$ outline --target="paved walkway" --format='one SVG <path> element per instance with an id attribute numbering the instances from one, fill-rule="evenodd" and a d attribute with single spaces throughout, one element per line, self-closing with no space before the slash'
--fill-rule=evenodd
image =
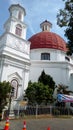
<path id="1" fill-rule="evenodd" d="M 60 119 L 54 118 L 50 118 L 48 119 L 27 119 L 26 122 L 26 130 L 47 130 L 48 127 L 50 127 L 50 130 L 73 130 L 73 118 L 69 119 Z M 19 120 L 10 120 L 10 130 L 22 130 L 24 122 L 25 121 L 21 119 Z M 4 128 L 5 122 L 1 121 L 3 122 L 0 122 L 0 128 Z"/>

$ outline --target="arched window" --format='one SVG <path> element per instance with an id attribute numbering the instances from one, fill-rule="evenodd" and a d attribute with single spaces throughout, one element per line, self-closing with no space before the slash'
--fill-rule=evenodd
<path id="1" fill-rule="evenodd" d="M 19 36 L 21 36 L 22 32 L 22 26 L 19 24 L 17 24 L 16 27 L 15 34 Z"/>
<path id="2" fill-rule="evenodd" d="M 18 14 L 18 19 L 21 20 L 22 16 L 22 12 L 20 10 Z"/>
<path id="3" fill-rule="evenodd" d="M 45 30 L 47 30 L 47 25 L 45 25 Z"/>
<path id="4" fill-rule="evenodd" d="M 50 60 L 50 53 L 41 53 L 41 60 Z"/>
<path id="5" fill-rule="evenodd" d="M 66 56 L 65 59 L 66 61 L 70 61 L 69 57 Z"/>
<path id="6" fill-rule="evenodd" d="M 11 82 L 12 89 L 11 90 L 11 94 L 12 98 L 17 98 L 18 88 L 18 81 L 15 79 L 14 78 Z"/>

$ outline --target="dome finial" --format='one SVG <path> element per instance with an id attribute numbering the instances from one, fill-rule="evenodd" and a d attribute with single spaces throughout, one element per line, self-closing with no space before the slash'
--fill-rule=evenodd
<path id="1" fill-rule="evenodd" d="M 52 28 L 52 24 L 48 21 L 46 20 L 40 24 L 40 26 L 42 29 L 42 31 L 50 31 L 50 28 Z"/>

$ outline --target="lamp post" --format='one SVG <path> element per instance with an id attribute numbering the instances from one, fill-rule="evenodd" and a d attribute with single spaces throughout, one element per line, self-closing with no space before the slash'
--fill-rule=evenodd
<path id="1" fill-rule="evenodd" d="M 13 112 L 12 107 L 11 109 L 12 105 L 11 107 L 12 98 L 14 97 L 14 87 L 12 87 L 11 90 L 9 97 L 9 105 L 8 112 L 8 116 L 10 116 Z M 13 115 L 14 115 L 14 114 L 13 113 Z"/>

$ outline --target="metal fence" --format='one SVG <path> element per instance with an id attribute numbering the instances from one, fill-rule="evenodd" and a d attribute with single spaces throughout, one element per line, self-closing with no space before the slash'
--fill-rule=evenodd
<path id="1" fill-rule="evenodd" d="M 48 116 L 46 115 L 50 116 L 48 115 L 55 116 L 67 115 L 68 116 L 73 115 L 73 110 L 72 110 L 69 108 L 63 107 L 49 106 L 41 106 L 35 105 L 37 106 L 27 106 L 25 110 L 25 107 L 24 107 L 20 109 L 16 110 L 13 111 L 15 117 L 22 117 L 29 116 L 33 116 L 37 118 L 38 116 L 43 115 Z M 9 111 L 5 111 L 6 116 L 8 112 Z"/>

